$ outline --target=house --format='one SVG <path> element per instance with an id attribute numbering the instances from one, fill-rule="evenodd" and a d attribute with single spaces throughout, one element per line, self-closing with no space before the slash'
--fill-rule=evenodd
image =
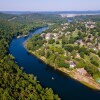
<path id="1" fill-rule="evenodd" d="M 54 36 L 50 33 L 48 33 L 45 35 L 45 39 L 48 40 L 52 38 Z"/>
<path id="2" fill-rule="evenodd" d="M 97 51 L 97 48 L 94 47 L 93 50 L 96 51 Z"/>
<path id="3" fill-rule="evenodd" d="M 84 43 L 82 39 L 80 39 L 78 40 L 74 43 L 82 46 L 86 45 L 85 44 L 85 41 Z"/>
<path id="4" fill-rule="evenodd" d="M 65 26 L 69 25 L 69 23 L 64 23 Z"/>
<path id="5" fill-rule="evenodd" d="M 56 37 L 59 35 L 56 33 L 54 33 L 53 36 Z"/>
<path id="6" fill-rule="evenodd" d="M 74 58 L 80 58 L 80 54 L 78 53 L 76 53 L 76 57 Z"/>
<path id="7" fill-rule="evenodd" d="M 88 47 L 91 47 L 93 44 L 89 42 L 86 43 Z"/>
<path id="8" fill-rule="evenodd" d="M 42 33 L 40 36 L 43 38 L 45 38 L 46 33 Z"/>
<path id="9" fill-rule="evenodd" d="M 100 73 L 100 68 L 98 68 L 98 69 Z"/>
<path id="10" fill-rule="evenodd" d="M 94 38 L 92 35 L 90 39 L 92 41 Z"/>
<path id="11" fill-rule="evenodd" d="M 71 32 L 67 32 L 66 34 L 65 32 L 65 36 L 69 35 Z"/>
<path id="12" fill-rule="evenodd" d="M 83 68 L 79 68 L 77 69 L 76 69 L 79 74 L 82 75 L 87 75 L 87 71 Z"/>
<path id="13" fill-rule="evenodd" d="M 69 61 L 70 68 L 74 68 L 76 66 L 73 61 Z"/>
<path id="14" fill-rule="evenodd" d="M 53 38 L 55 41 L 59 38 L 59 34 L 55 33 L 53 34 Z"/>
<path id="15" fill-rule="evenodd" d="M 85 22 L 85 27 L 87 28 L 91 28 L 91 29 L 96 27 L 95 24 L 95 22 L 94 22 L 88 21 L 90 22 Z"/>
<path id="16" fill-rule="evenodd" d="M 53 37 L 54 40 L 57 41 L 58 37 L 57 35 L 57 37 Z"/>
<path id="17" fill-rule="evenodd" d="M 61 37 L 64 33 L 65 32 L 61 32 Z"/>

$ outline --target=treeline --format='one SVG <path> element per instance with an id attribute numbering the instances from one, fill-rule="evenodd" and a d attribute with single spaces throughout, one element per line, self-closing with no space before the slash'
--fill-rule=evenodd
<path id="1" fill-rule="evenodd" d="M 0 12 L 0 20 L 8 20 L 12 18 L 17 16 L 18 15 L 6 14 Z"/>
<path id="2" fill-rule="evenodd" d="M 60 15 L 56 15 L 52 14 L 54 15 L 50 14 L 28 14 L 20 15 L 16 15 L 6 14 L 8 15 L 1 13 L 0 14 L 0 20 L 4 20 L 14 23 L 14 28 L 16 25 L 16 30 L 19 30 L 19 33 L 23 35 L 27 35 L 29 32 L 29 30 L 33 30 L 33 25 L 34 27 L 34 28 L 42 26 L 51 25 L 56 23 L 65 22 L 66 20 L 67 19 L 63 19 Z"/>
<path id="3" fill-rule="evenodd" d="M 31 14 L 26 14 L 17 16 L 14 20 L 11 20 L 15 22 L 26 23 L 30 23 L 28 22 L 32 23 L 31 22 L 41 23 L 39 22 L 44 23 L 56 23 L 63 22 L 67 19 L 63 19 L 60 15 L 50 14 L 44 14 L 35 13 Z"/>
<path id="4" fill-rule="evenodd" d="M 15 36 L 20 33 L 21 29 L 19 28 L 21 24 L 22 26 L 20 27 L 24 27 L 22 23 L 15 23 L 11 21 L 8 21 L 5 16 L 5 19 L 0 19 L 0 99 L 3 100 L 60 100 L 60 98 L 56 95 L 54 94 L 52 89 L 50 88 L 44 88 L 37 82 L 36 77 L 35 77 L 32 75 L 24 73 L 22 69 L 20 69 L 18 65 L 15 63 L 14 58 L 13 56 L 8 53 L 8 50 L 9 44 L 13 36 Z M 37 25 L 33 25 L 33 28 L 37 27 L 39 24 Z M 5 15 L 7 16 L 6 13 Z M 25 24 L 26 26 L 26 23 Z"/>
<path id="5" fill-rule="evenodd" d="M 100 15 L 99 14 L 97 15 L 86 15 L 78 16 L 74 17 L 74 20 L 81 21 L 90 21 L 88 20 L 92 21 L 97 22 L 99 21 L 100 23 Z"/>

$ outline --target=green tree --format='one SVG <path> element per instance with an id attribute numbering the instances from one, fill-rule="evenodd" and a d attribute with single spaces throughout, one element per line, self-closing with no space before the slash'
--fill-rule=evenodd
<path id="1" fill-rule="evenodd" d="M 54 39 L 50 39 L 48 42 L 50 44 L 52 44 L 56 41 Z"/>
<path id="2" fill-rule="evenodd" d="M 80 52 L 80 57 L 84 58 L 84 52 Z"/>

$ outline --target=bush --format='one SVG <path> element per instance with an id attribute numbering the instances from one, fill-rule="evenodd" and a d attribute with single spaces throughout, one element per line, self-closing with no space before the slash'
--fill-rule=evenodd
<path id="1" fill-rule="evenodd" d="M 80 57 L 84 58 L 84 52 L 80 52 Z"/>
<path id="2" fill-rule="evenodd" d="M 75 48 L 71 45 L 66 45 L 65 44 L 64 49 L 70 52 L 72 52 L 74 49 Z"/>
<path id="3" fill-rule="evenodd" d="M 59 44 L 59 41 L 56 41 L 56 44 Z"/>
<path id="4" fill-rule="evenodd" d="M 99 65 L 95 60 L 91 60 L 91 63 L 96 66 L 98 67 Z"/>
<path id="5" fill-rule="evenodd" d="M 67 68 L 71 67 L 69 65 L 69 63 L 65 63 L 64 61 L 60 61 L 58 64 L 59 67 L 63 67 Z"/>
<path id="6" fill-rule="evenodd" d="M 56 41 L 54 39 L 50 39 L 48 42 L 50 44 L 52 44 Z"/>

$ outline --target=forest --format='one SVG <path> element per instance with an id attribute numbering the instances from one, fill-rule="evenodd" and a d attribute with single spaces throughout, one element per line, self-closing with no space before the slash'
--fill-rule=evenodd
<path id="1" fill-rule="evenodd" d="M 22 67 L 20 67 L 15 63 L 14 58 L 12 55 L 10 55 L 8 50 L 10 42 L 12 39 L 13 38 L 20 34 L 28 34 L 29 31 L 34 29 L 40 27 L 47 25 L 49 24 L 47 23 L 59 23 L 61 20 L 62 22 L 65 20 L 58 16 L 54 15 L 48 17 L 48 15 L 40 15 L 36 14 L 26 15 L 13 15 L 0 13 L 0 99 L 3 100 L 60 100 L 59 96 L 56 94 L 54 94 L 53 90 L 50 88 L 43 88 L 37 80 L 37 79 L 34 75 L 28 74 L 27 74 L 24 72 Z"/>

